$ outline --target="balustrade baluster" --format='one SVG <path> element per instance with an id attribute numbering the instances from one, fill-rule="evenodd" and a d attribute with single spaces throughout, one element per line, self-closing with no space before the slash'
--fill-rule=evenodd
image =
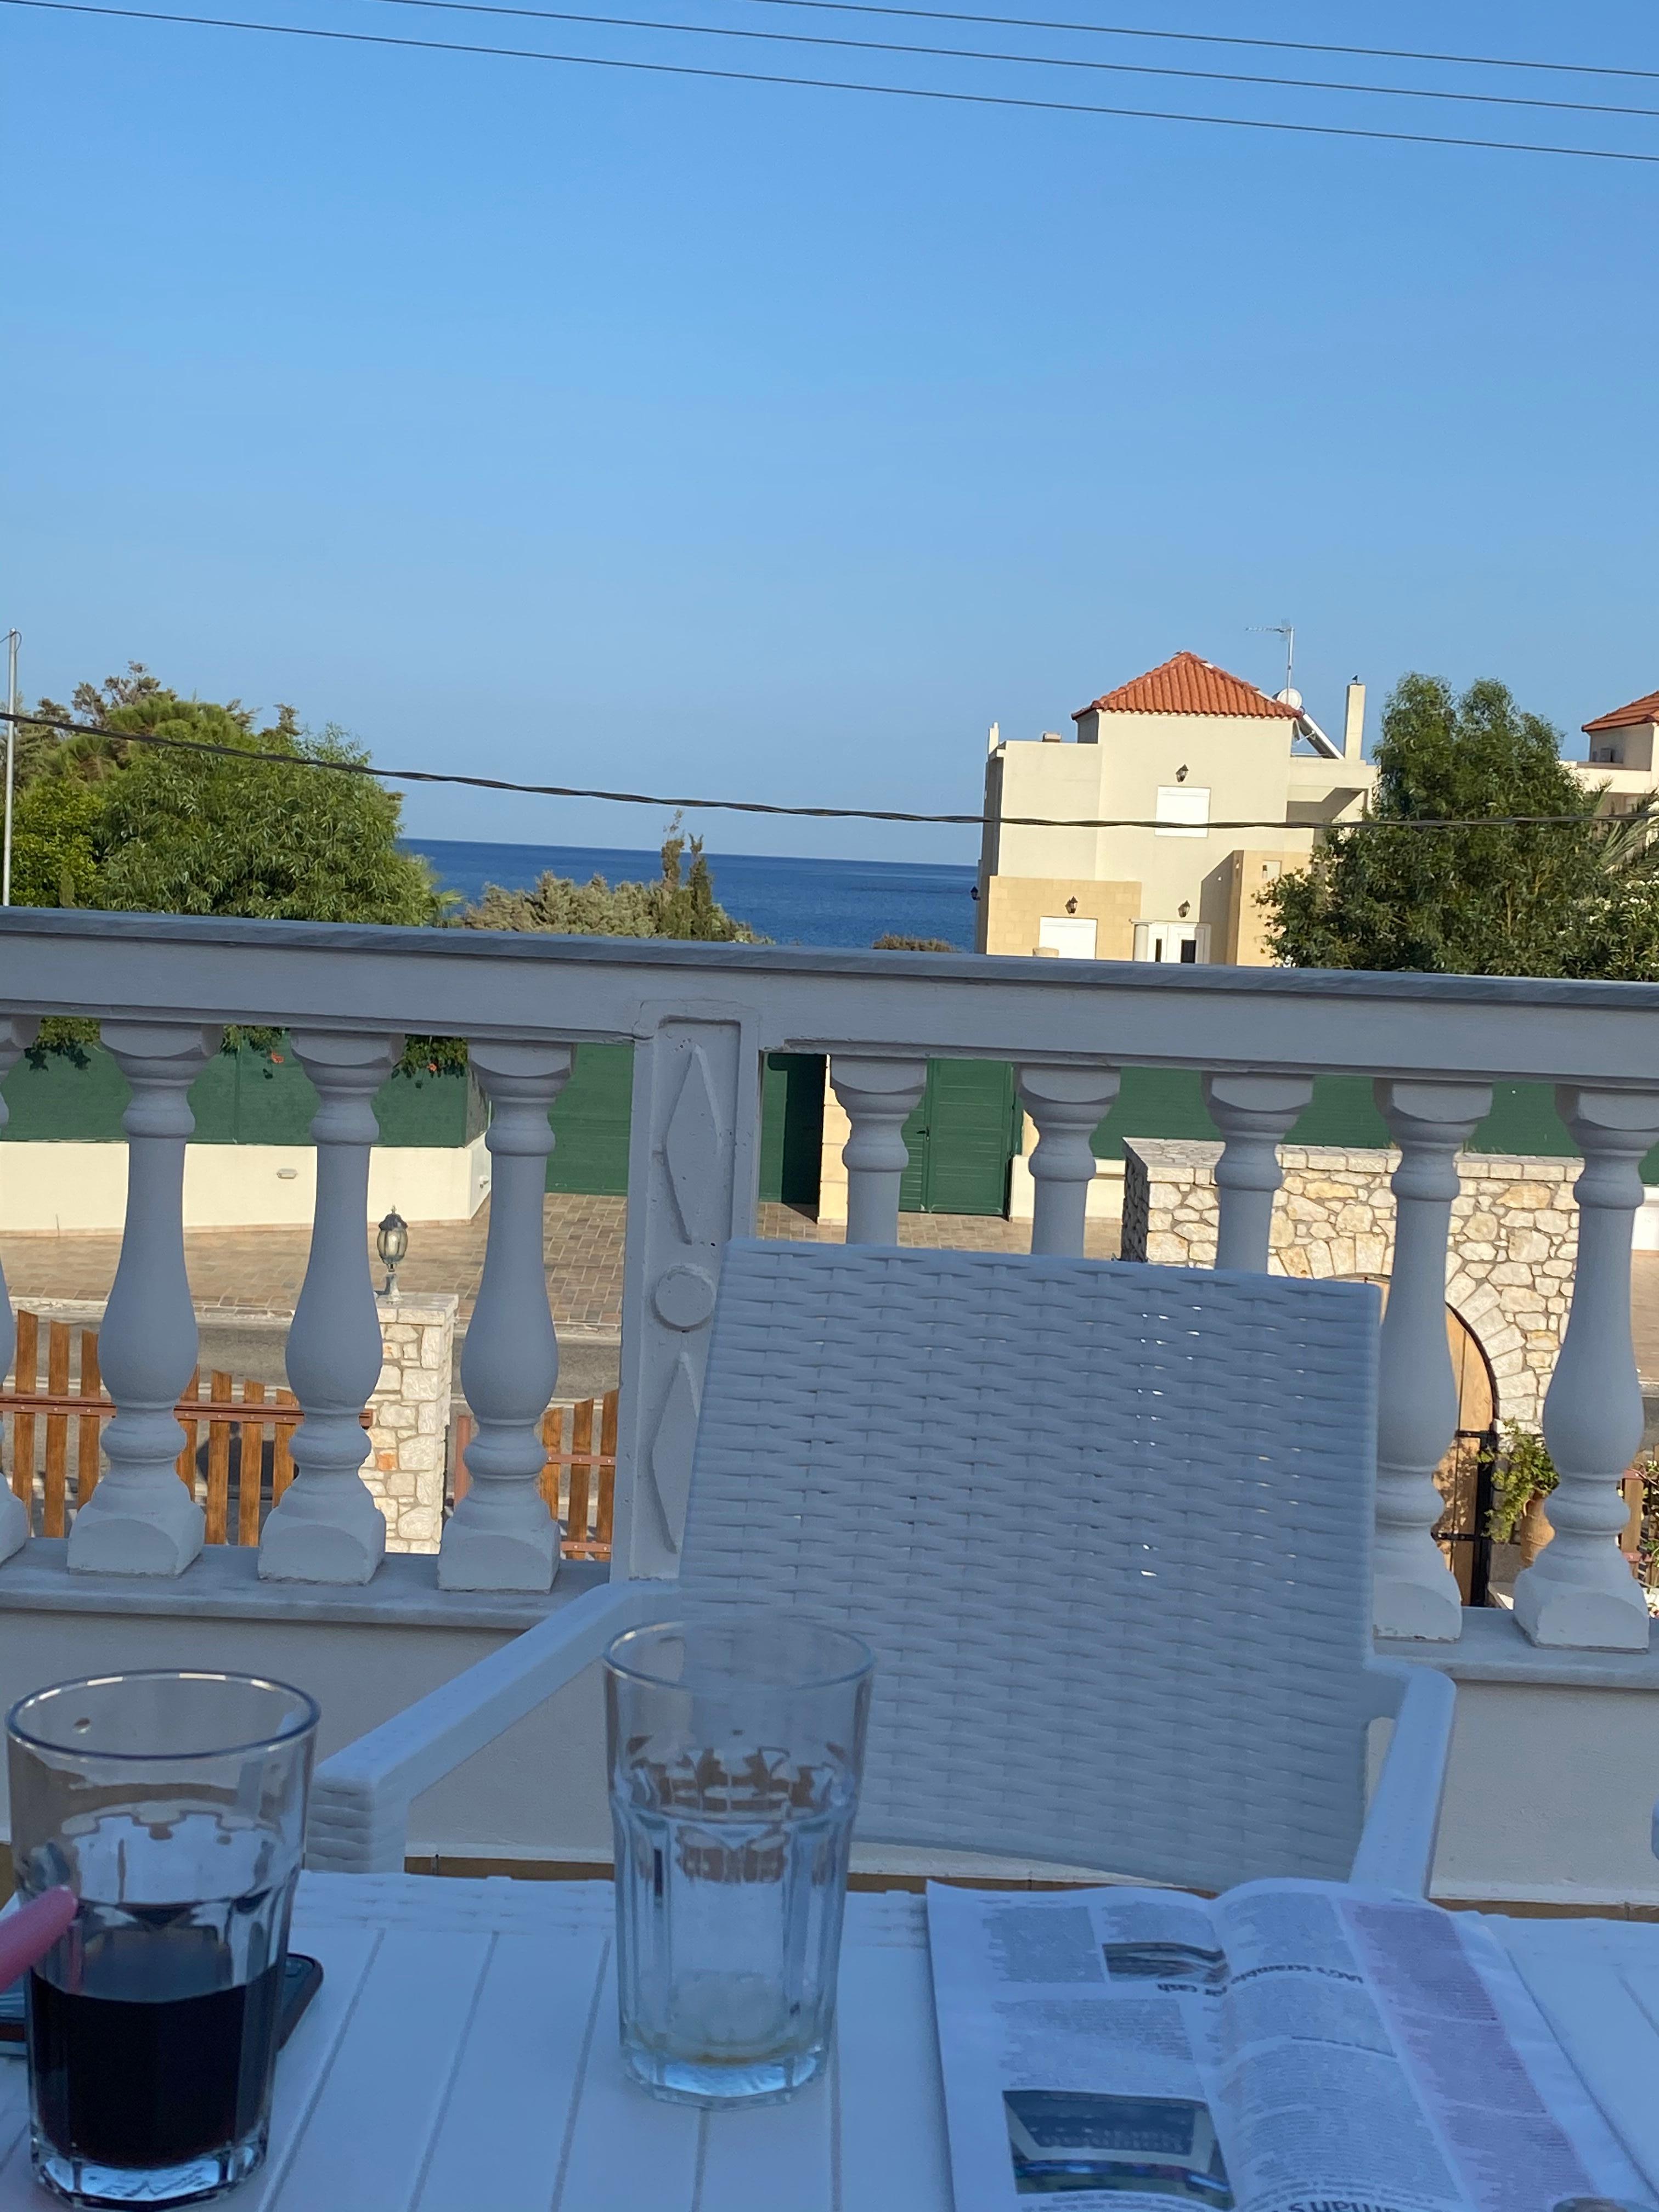
<path id="1" fill-rule="evenodd" d="M 1445 1297 L 1447 1249 L 1452 1205 L 1461 1188 L 1455 1156 L 1491 1109 L 1490 1085 L 1379 1079 L 1373 1094 L 1402 1156 L 1390 1182 L 1396 1199 L 1394 1259 L 1380 1346 L 1374 1602 L 1376 1632 L 1387 1636 L 1444 1642 L 1459 1638 L 1462 1625 L 1461 1592 L 1432 1534 L 1444 1505 L 1432 1476 L 1457 1430 L 1458 1394 L 1448 1344 Z"/>
<path id="2" fill-rule="evenodd" d="M 926 1060 L 833 1055 L 830 1063 L 830 1082 L 851 1124 L 852 1133 L 842 1154 L 848 1172 L 847 1243 L 890 1245 L 896 1243 L 901 1178 L 909 1159 L 902 1133 L 904 1123 L 922 1097 L 927 1079 Z"/>
<path id="3" fill-rule="evenodd" d="M 105 1022 L 101 1038 L 133 1091 L 122 1122 L 128 1137 L 128 1192 L 120 1258 L 100 1335 L 102 1376 L 118 1408 L 102 1440 L 109 1469 L 76 1514 L 66 1553 L 70 1570 L 89 1572 L 176 1576 L 194 1560 L 203 1543 L 204 1512 L 175 1473 L 183 1433 L 173 1409 L 197 1364 L 198 1332 L 184 1260 L 182 1206 L 185 1144 L 195 1126 L 185 1094 L 218 1048 L 220 1031 L 197 1026 Z"/>
<path id="4" fill-rule="evenodd" d="M 319 1093 L 320 1107 L 310 1127 L 318 1151 L 315 1210 L 307 1270 L 289 1334 L 285 1364 L 304 1415 L 290 1444 L 295 1478 L 266 1520 L 260 1544 L 258 1572 L 265 1579 L 350 1584 L 368 1583 L 384 1557 L 386 1523 L 358 1472 L 371 1446 L 360 1417 L 383 1366 L 381 1329 L 369 1269 L 367 1234 L 369 1154 L 380 1132 L 371 1103 L 401 1050 L 400 1038 L 310 1030 L 293 1034 L 291 1048 Z"/>
<path id="5" fill-rule="evenodd" d="M 27 1505 L 4 1483 L 3 1470 L 0 1470 L 0 1561 L 10 1557 L 27 1541 L 32 1531 Z M 39 1024 L 32 1019 L 0 1015 L 0 1080 L 3 1079 L 21 1054 L 34 1042 Z M 11 1366 L 15 1340 L 15 1327 L 3 1269 L 0 1269 L 0 1387 Z M 3 1097 L 0 1094 L 0 1129 L 3 1129 L 9 1114 Z M 0 1414 L 0 1436 L 3 1436 L 4 1418 Z M 16 1420 L 11 1423 L 15 1450 Z"/>
<path id="6" fill-rule="evenodd" d="M 1561 1086 L 1556 1105 L 1586 1162 L 1574 1188 L 1579 1208 L 1577 1255 L 1568 1327 L 1545 1401 L 1543 1434 L 1559 1480 L 1547 1504 L 1554 1538 L 1516 1580 L 1513 1605 L 1517 1623 L 1536 1645 L 1645 1650 L 1650 1638 L 1645 1598 L 1618 1545 L 1629 1516 L 1619 1486 L 1642 1443 L 1644 1404 L 1632 1347 L 1630 1315 L 1632 1235 L 1635 1213 L 1644 1198 L 1638 1163 L 1659 1139 L 1659 1094 Z"/>
<path id="7" fill-rule="evenodd" d="M 1035 1255 L 1082 1256 L 1085 1251 L 1087 1196 L 1098 1166 L 1090 1140 L 1116 1099 L 1121 1078 L 1117 1068 L 1030 1062 L 1017 1067 L 1018 1092 L 1039 1134 L 1028 1164 L 1034 1186 L 1030 1251 Z"/>
<path id="8" fill-rule="evenodd" d="M 470 1046 L 471 1065 L 494 1110 L 486 1141 L 494 1164 L 483 1276 L 462 1351 L 462 1388 L 476 1424 L 466 1456 L 471 1481 L 444 1528 L 437 1570 L 441 1588 L 544 1591 L 551 1588 L 560 1560 L 559 1529 L 541 1492 L 540 1478 L 546 1457 L 540 1426 L 557 1379 L 558 1350 L 547 1293 L 543 1230 L 546 1159 L 555 1143 L 548 1114 L 572 1070 L 569 1048 L 487 1042 Z"/>
<path id="9" fill-rule="evenodd" d="M 1206 1074 L 1202 1091 L 1210 1117 L 1225 1141 L 1214 1171 L 1218 1214 L 1216 1267 L 1267 1273 L 1269 1262 L 1273 1198 L 1284 1181 L 1277 1148 L 1311 1099 L 1314 1085 L 1309 1078 L 1233 1073 Z"/>

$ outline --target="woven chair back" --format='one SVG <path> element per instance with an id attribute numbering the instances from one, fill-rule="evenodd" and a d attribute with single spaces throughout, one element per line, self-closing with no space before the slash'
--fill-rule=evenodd
<path id="1" fill-rule="evenodd" d="M 1066 1259 L 736 1242 L 726 1248 L 704 1389 L 680 1578 L 688 1600 L 782 1602 L 858 1631 L 878 1655 L 860 1839 L 1040 1859 L 1215 1890 L 1260 1874 L 1344 1876 L 1361 1827 L 1373 1504 L 1377 1292 L 1370 1286 Z"/>

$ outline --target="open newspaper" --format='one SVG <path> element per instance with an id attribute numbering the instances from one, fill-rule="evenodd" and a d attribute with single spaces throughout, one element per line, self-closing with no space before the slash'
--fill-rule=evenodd
<path id="1" fill-rule="evenodd" d="M 1037 1895 L 929 1887 L 927 1915 L 957 2212 L 1036 2212 L 1032 2200 L 1052 2199 L 1068 2212 L 1170 2212 L 1180 2203 L 1231 2212 L 1597 2212 L 1652 2200 L 1492 1935 L 1477 1917 L 1308 1881 L 1259 1881 L 1208 1902 L 1168 1891 L 1115 1887 Z"/>

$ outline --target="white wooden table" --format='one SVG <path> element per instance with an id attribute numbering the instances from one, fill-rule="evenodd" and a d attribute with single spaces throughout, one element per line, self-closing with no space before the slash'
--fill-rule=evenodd
<path id="1" fill-rule="evenodd" d="M 952 2212 L 921 1899 L 905 1893 L 850 1897 L 841 1976 L 839 2051 L 827 2077 L 789 2105 L 717 2116 L 657 2102 L 624 2081 L 617 2062 L 609 1885 L 307 1875 L 295 1910 L 295 1944 L 323 1960 L 325 1984 L 279 2062 L 270 2159 L 263 2173 L 227 2202 L 238 2212 Z M 1593 2092 L 1659 2196 L 1659 1925 L 1613 1921 L 1492 1921 Z M 43 2212 L 50 2202 L 28 2176 L 23 2065 L 0 2063 L 0 2212 Z"/>

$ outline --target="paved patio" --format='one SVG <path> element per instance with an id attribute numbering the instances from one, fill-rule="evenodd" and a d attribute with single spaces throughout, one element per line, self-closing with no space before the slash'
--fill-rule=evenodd
<path id="1" fill-rule="evenodd" d="M 620 1196 L 548 1195 L 544 1203 L 544 1249 L 555 1319 L 559 1326 L 577 1331 L 615 1334 L 620 1327 L 626 1199 Z M 185 1237 L 186 1265 L 198 1312 L 291 1312 L 303 1281 L 310 1232 L 301 1228 L 190 1231 Z M 0 1233 L 0 1260 L 15 1304 L 48 1299 L 103 1303 L 113 1278 L 121 1242 L 114 1233 L 54 1235 Z M 471 1223 L 414 1224 L 398 1280 L 409 1292 L 453 1292 L 464 1320 L 473 1309 L 482 1273 L 489 1215 L 488 1203 Z M 936 1249 L 1019 1251 L 1029 1248 L 1029 1225 L 986 1218 L 908 1214 L 901 1217 L 901 1243 Z M 762 1235 L 799 1241 L 840 1242 L 842 1235 L 795 1208 L 768 1204 L 760 1209 Z M 1090 1224 L 1088 1249 L 1092 1257 L 1115 1257 L 1118 1243 L 1116 1223 Z"/>

